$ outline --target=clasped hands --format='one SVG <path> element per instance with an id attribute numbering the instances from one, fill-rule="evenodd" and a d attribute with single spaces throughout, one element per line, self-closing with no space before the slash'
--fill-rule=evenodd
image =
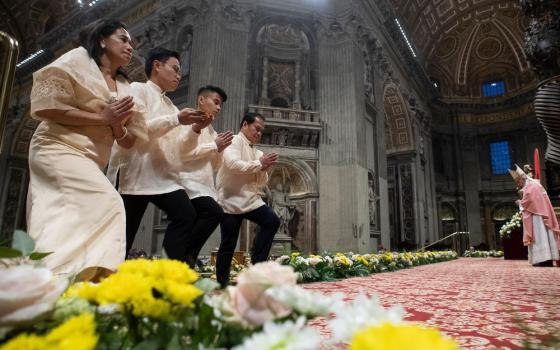
<path id="1" fill-rule="evenodd" d="M 102 119 L 107 125 L 111 127 L 113 134 L 117 139 L 124 138 L 127 132 L 124 126 L 130 117 L 132 113 L 134 105 L 133 96 L 128 96 L 114 102 L 107 104 L 101 112 L 100 115 Z"/>
<path id="2" fill-rule="evenodd" d="M 203 128 L 207 127 L 211 124 L 214 119 L 214 117 L 202 111 L 196 109 L 186 108 L 179 112 L 178 116 L 179 122 L 183 125 L 192 125 L 193 132 L 200 133 Z M 231 144 L 233 139 L 233 134 L 230 130 L 222 133 L 219 133 L 215 141 L 217 147 L 217 151 L 221 152 Z"/>

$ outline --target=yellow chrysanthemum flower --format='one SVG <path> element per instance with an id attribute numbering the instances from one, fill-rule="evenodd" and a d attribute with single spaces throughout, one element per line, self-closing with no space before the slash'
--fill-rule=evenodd
<path id="1" fill-rule="evenodd" d="M 76 296 L 94 302 L 99 305 L 116 304 L 125 309 L 131 311 L 133 315 L 140 317 L 145 316 L 161 319 L 172 319 L 174 315 L 173 311 L 186 307 L 192 307 L 195 299 L 202 295 L 202 291 L 191 284 L 198 279 L 198 275 L 184 263 L 173 260 L 155 260 L 137 259 L 127 261 L 119 266 L 117 273 L 111 275 L 97 284 L 83 283 L 72 286 L 67 294 L 69 296 Z"/>
<path id="2" fill-rule="evenodd" d="M 381 325 L 369 327 L 355 334 L 350 345 L 350 350 L 400 350 L 404 349 L 411 350 L 459 350 L 458 346 L 453 340 L 446 338 L 436 329 L 430 328 L 426 328 L 413 324 L 404 323 L 398 324 L 385 323 Z"/>
<path id="3" fill-rule="evenodd" d="M 101 305 L 108 304 L 122 304 L 127 303 L 143 295 L 152 295 L 152 287 L 156 284 L 150 277 L 128 274 L 116 273 L 103 280 L 98 286 L 97 292 L 95 296 L 95 301 Z"/>
<path id="4" fill-rule="evenodd" d="M 45 342 L 43 338 L 35 335 L 22 334 L 8 342 L 2 346 L 0 346 L 0 350 L 20 350 L 24 349 L 29 350 L 41 350 L 45 348 Z"/>
<path id="5" fill-rule="evenodd" d="M 139 317 L 146 316 L 158 319 L 163 319 L 168 320 L 172 319 L 171 311 L 172 305 L 168 302 L 164 300 L 154 298 L 146 295 L 143 295 L 131 300 L 130 304 L 132 307 L 132 312 L 135 316 Z"/>
<path id="6" fill-rule="evenodd" d="M 42 336 L 23 334 L 13 339 L 1 347 L 0 350 L 22 350 L 20 349 L 32 350 L 93 350 L 97 344 L 98 338 L 95 332 L 96 326 L 93 314 L 83 314 L 69 319 L 61 325 L 54 329 L 46 336 Z"/>
<path id="7" fill-rule="evenodd" d="M 369 262 L 362 256 L 360 256 L 355 260 L 361 263 L 366 266 L 370 265 L 369 264 Z"/>
<path id="8" fill-rule="evenodd" d="M 94 349 L 98 339 L 95 333 L 96 326 L 94 316 L 91 314 L 83 314 L 69 319 L 64 323 L 50 332 L 45 338 L 47 347 L 46 348 L 58 349 L 87 350 Z"/>
<path id="9" fill-rule="evenodd" d="M 166 283 L 165 288 L 166 288 L 165 293 L 169 298 L 172 302 L 186 306 L 192 305 L 193 301 L 197 298 L 203 294 L 202 291 L 192 285 L 187 285 L 174 282 L 170 281 L 171 282 Z"/>
<path id="10" fill-rule="evenodd" d="M 63 295 L 64 298 L 77 297 L 89 300 L 94 300 L 97 293 L 97 285 L 93 284 L 89 282 L 80 282 L 71 285 L 65 292 Z"/>

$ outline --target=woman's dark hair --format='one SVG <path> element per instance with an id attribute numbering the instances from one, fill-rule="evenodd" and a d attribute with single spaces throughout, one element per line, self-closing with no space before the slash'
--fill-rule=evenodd
<path id="1" fill-rule="evenodd" d="M 265 117 L 260 114 L 256 113 L 249 112 L 245 114 L 240 124 L 240 128 L 244 126 L 243 125 L 246 121 L 249 125 L 254 123 L 257 118 L 261 119 L 264 123 L 265 119 Z"/>
<path id="2" fill-rule="evenodd" d="M 90 57 L 96 62 L 98 66 L 102 63 L 100 60 L 103 53 L 103 49 L 101 46 L 102 39 L 111 36 L 118 28 L 126 29 L 125 24 L 118 20 L 114 19 L 99 19 L 83 27 L 79 34 L 79 39 L 80 45 L 86 49 Z M 117 70 L 117 74 L 121 74 L 126 78 L 128 78 L 121 67 Z"/>

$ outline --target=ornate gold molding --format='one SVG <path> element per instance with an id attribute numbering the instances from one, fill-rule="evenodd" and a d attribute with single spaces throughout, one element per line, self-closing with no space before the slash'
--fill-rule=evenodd
<path id="1" fill-rule="evenodd" d="M 530 102 L 515 108 L 511 109 L 504 110 L 496 112 L 478 114 L 480 113 L 462 113 L 458 115 L 458 122 L 461 124 L 489 124 L 513 120 L 516 119 L 527 116 L 534 113 L 534 106 L 532 102 Z"/>

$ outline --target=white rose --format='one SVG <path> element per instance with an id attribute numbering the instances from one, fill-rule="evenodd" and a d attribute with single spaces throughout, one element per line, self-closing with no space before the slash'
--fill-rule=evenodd
<path id="1" fill-rule="evenodd" d="M 38 268 L 28 265 L 20 265 L 5 269 L 0 271 L 0 325 L 10 325 L 30 321 L 51 310 L 59 296 L 63 293 L 69 283 L 66 279 L 57 280 L 53 279 L 52 271 L 47 268 Z"/>
<path id="2" fill-rule="evenodd" d="M 308 260 L 310 264 L 314 266 L 323 261 L 322 260 L 320 257 L 310 257 L 312 258 L 308 258 L 310 259 Z"/>

